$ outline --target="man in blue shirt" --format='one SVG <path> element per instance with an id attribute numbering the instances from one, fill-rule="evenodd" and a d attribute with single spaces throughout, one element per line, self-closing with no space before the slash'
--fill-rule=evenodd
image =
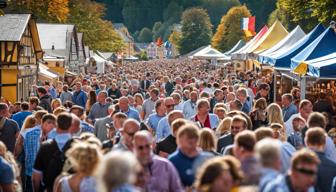
<path id="1" fill-rule="evenodd" d="M 140 122 L 140 118 L 139 113 L 138 111 L 134 109 L 129 106 L 129 101 L 127 97 L 124 96 L 119 99 L 119 105 L 120 111 L 126 114 L 128 118 L 131 118 L 137 120 L 139 122 Z"/>
<path id="2" fill-rule="evenodd" d="M 19 112 L 14 114 L 12 117 L 13 120 L 16 121 L 20 129 L 22 128 L 23 123 L 27 116 L 31 115 L 32 113 L 33 112 L 29 111 L 29 104 L 27 102 L 23 102 L 22 104 L 21 102 L 21 107 L 22 111 Z"/>
<path id="3" fill-rule="evenodd" d="M 305 149 L 301 149 L 300 151 L 296 152 L 292 158 L 291 163 L 291 168 L 289 172 L 285 175 L 281 175 L 275 178 L 270 182 L 266 186 L 264 192 L 275 192 L 279 191 L 283 192 L 302 191 L 310 192 L 315 191 L 313 188 L 317 178 L 318 166 L 320 161 L 317 155 L 313 152 L 309 150 Z"/>
<path id="4" fill-rule="evenodd" d="M 149 116 L 146 124 L 148 125 L 151 130 L 151 131 L 156 132 L 158 125 L 159 121 L 164 117 L 165 117 L 166 113 L 166 108 L 164 104 L 164 99 L 159 99 L 155 104 L 155 111 L 157 112 L 150 115 Z"/>
<path id="5" fill-rule="evenodd" d="M 53 99 L 54 99 L 58 98 L 58 94 L 56 90 L 53 86 L 49 81 L 45 81 L 44 86 L 44 87 L 47 91 L 48 93 L 52 98 Z"/>
<path id="6" fill-rule="evenodd" d="M 15 181 L 13 168 L 1 155 L 0 157 L 0 191 L 10 192 L 14 192 L 15 187 L 14 186 L 14 181 Z"/>
<path id="7" fill-rule="evenodd" d="M 319 158 L 321 162 L 318 167 L 316 187 L 319 191 L 329 191 L 332 189 L 332 185 L 333 179 L 336 175 L 336 163 L 334 162 L 326 156 L 324 150 L 326 142 L 326 137 L 328 137 L 325 131 L 321 128 L 316 127 L 314 128 L 309 128 L 306 134 L 305 140 L 306 146 L 315 152 Z"/>
<path id="8" fill-rule="evenodd" d="M 281 100 L 283 108 L 282 107 L 284 122 L 285 122 L 294 114 L 298 113 L 297 108 L 293 103 L 293 98 L 291 94 L 285 94 L 282 96 L 282 100 Z"/>
<path id="9" fill-rule="evenodd" d="M 63 166 L 64 162 L 60 163 L 56 163 L 55 158 L 58 158 L 57 154 L 59 155 L 68 141 L 71 139 L 70 129 L 72 124 L 72 114 L 64 112 L 57 116 L 57 125 L 56 134 L 55 138 L 42 143 L 37 154 L 33 168 L 32 180 L 33 186 L 33 191 L 39 191 L 43 187 L 48 191 L 52 191 L 54 182 L 56 178 L 62 171 Z"/>
<path id="10" fill-rule="evenodd" d="M 192 91 L 190 94 L 190 99 L 184 102 L 183 107 L 183 113 L 186 119 L 192 119 L 190 118 L 197 114 L 196 104 L 198 97 L 198 95 L 196 91 Z"/>
<path id="11" fill-rule="evenodd" d="M 171 130 L 169 125 L 168 118 L 166 115 L 165 117 L 161 119 L 158 123 L 158 126 L 156 132 L 156 140 L 158 141 L 170 135 L 171 134 Z M 167 114 L 168 114 L 174 110 L 174 105 L 175 107 L 174 101 L 172 97 L 168 97 L 164 99 L 164 104 L 166 108 Z"/>
<path id="12" fill-rule="evenodd" d="M 89 120 L 93 125 L 96 120 L 96 119 L 104 117 L 108 115 L 108 109 L 109 105 L 106 101 L 107 96 L 107 92 L 105 91 L 100 91 L 97 97 L 97 102 L 93 104 L 90 110 L 88 117 Z"/>
<path id="13" fill-rule="evenodd" d="M 182 127 L 179 131 L 177 136 L 178 144 L 178 150 L 172 154 L 168 158 L 173 164 L 177 170 L 181 179 L 182 183 L 185 187 L 190 187 L 193 183 L 195 178 L 196 170 L 201 166 L 204 161 L 214 156 L 209 153 L 202 152 L 197 149 L 197 146 L 199 138 L 199 130 L 195 125 L 191 124 L 187 124 Z"/>
<path id="14" fill-rule="evenodd" d="M 87 97 L 86 93 L 82 90 L 82 84 L 80 82 L 76 82 L 75 89 L 74 94 L 73 92 L 73 97 L 72 99 L 74 104 L 77 105 L 78 105 L 84 108 L 85 110 L 85 106 L 87 101 Z"/>
<path id="15" fill-rule="evenodd" d="M 247 114 L 249 114 L 252 108 L 252 106 L 250 106 L 250 102 L 247 100 L 248 96 L 248 93 L 246 88 L 239 88 L 237 91 L 236 95 L 237 99 L 241 102 L 243 106 L 242 107 L 242 111 Z"/>

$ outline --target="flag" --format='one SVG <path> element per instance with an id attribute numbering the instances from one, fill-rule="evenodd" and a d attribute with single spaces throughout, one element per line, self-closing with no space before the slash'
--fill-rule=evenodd
<path id="1" fill-rule="evenodd" d="M 156 41 L 156 45 L 159 46 L 161 46 L 163 43 L 163 41 L 160 36 Z"/>
<path id="2" fill-rule="evenodd" d="M 256 34 L 255 31 L 255 16 L 247 18 L 242 18 L 241 27 L 247 37 L 250 37 L 255 35 Z"/>

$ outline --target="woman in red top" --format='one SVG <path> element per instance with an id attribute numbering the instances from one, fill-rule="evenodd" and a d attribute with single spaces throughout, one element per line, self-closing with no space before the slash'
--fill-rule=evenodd
<path id="1" fill-rule="evenodd" d="M 209 113 L 210 107 L 209 101 L 205 99 L 199 99 L 197 103 L 197 113 L 193 118 L 192 116 L 191 120 L 197 123 L 201 128 L 206 127 L 213 129 L 216 129 L 219 123 L 219 119 L 218 119 L 217 115 Z"/>

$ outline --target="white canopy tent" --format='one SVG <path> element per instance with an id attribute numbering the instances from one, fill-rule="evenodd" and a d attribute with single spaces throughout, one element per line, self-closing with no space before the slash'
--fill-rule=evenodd
<path id="1" fill-rule="evenodd" d="M 96 62 L 96 66 L 97 68 L 96 72 L 97 74 L 101 73 L 105 73 L 105 65 L 107 62 L 105 59 L 98 55 L 99 54 L 94 53 L 92 57 Z"/>
<path id="2" fill-rule="evenodd" d="M 212 65 L 216 66 L 219 59 L 220 60 L 230 60 L 230 57 L 229 57 L 217 50 L 211 47 L 211 45 L 208 45 L 208 46 L 202 49 L 190 56 L 189 57 L 189 58 L 194 59 L 205 59 L 210 60 Z"/>

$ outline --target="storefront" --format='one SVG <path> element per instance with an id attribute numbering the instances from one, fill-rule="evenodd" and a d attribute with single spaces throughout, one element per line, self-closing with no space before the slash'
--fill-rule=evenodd
<path id="1" fill-rule="evenodd" d="M 37 61 L 41 59 L 43 54 L 41 48 L 35 21 L 32 19 L 30 14 L 7 14 L 0 17 L 0 24 L 1 28 L 0 33 L 0 95 L 6 100 L 11 102 L 27 100 L 33 90 L 31 85 L 35 84 L 37 81 L 37 74 L 38 68 Z"/>

